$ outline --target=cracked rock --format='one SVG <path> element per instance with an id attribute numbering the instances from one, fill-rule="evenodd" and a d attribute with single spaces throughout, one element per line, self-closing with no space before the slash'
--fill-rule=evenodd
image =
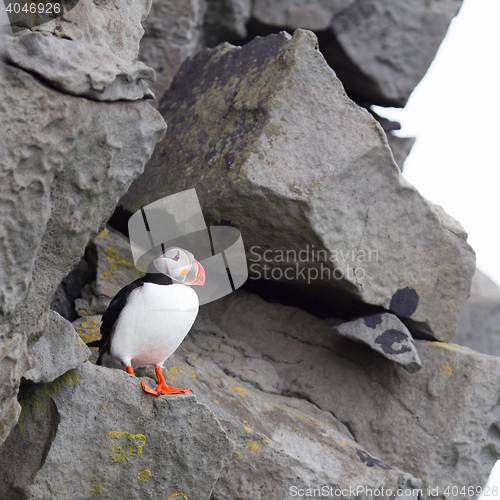
<path id="1" fill-rule="evenodd" d="M 201 314 L 190 336 L 166 363 L 165 376 L 168 383 L 175 386 L 192 388 L 198 399 L 210 407 L 234 444 L 233 458 L 226 463 L 212 493 L 212 500 L 245 499 L 263 500 L 279 498 L 294 499 L 293 488 L 303 488 L 312 485 L 330 485 L 344 488 L 355 487 L 396 489 L 401 485 L 408 484 L 413 479 L 411 475 L 377 457 L 355 441 L 347 428 L 329 412 L 323 411 L 303 398 L 276 394 L 276 387 L 269 392 L 258 388 L 257 376 L 250 384 L 238 376 L 225 374 L 226 359 L 211 357 L 221 349 L 225 350 L 232 342 L 226 343 L 219 330 Z M 242 366 L 241 377 L 253 377 L 244 369 L 254 367 L 253 357 L 247 356 L 251 350 L 247 346 L 245 352 L 239 348 L 238 362 Z M 154 373 L 150 367 L 145 373 Z M 246 343 L 239 342 L 240 348 Z"/>
<path id="2" fill-rule="evenodd" d="M 72 41 L 35 33 L 31 33 L 17 38 L 6 35 L 0 35 L 0 55 L 9 63 L 21 68 L 48 83 L 54 88 L 68 94 L 84 97 L 98 101 L 137 100 L 154 97 L 146 82 L 155 80 L 154 70 L 139 62 L 129 62 L 117 56 L 109 48 L 78 41 Z"/>
<path id="3" fill-rule="evenodd" d="M 355 0 L 331 22 L 332 38 L 322 46 L 325 56 L 343 83 L 349 95 L 357 101 L 388 106 L 404 107 L 412 91 L 423 77 L 431 64 L 452 20 L 462 5 L 462 0 L 445 0 L 437 2 L 423 2 L 419 0 Z"/>
<path id="4" fill-rule="evenodd" d="M 402 322 L 395 316 L 391 314 L 385 313 L 365 317 L 344 323 L 334 328 L 334 332 L 342 336 L 356 341 L 365 343 L 388 359 L 397 363 L 411 373 L 418 371 L 421 367 L 421 363 L 413 338 L 408 330 Z"/>
<path id="5" fill-rule="evenodd" d="M 70 371 L 50 384 L 24 386 L 20 393 L 20 401 L 23 409 L 20 421 L 0 450 L 0 497 L 5 498 L 16 498 L 20 495 L 39 500 L 88 499 L 96 495 L 102 499 L 113 500 L 119 497 L 135 500 L 150 498 L 172 498 L 178 496 L 195 499 L 208 499 L 225 463 L 231 459 L 231 444 L 226 434 L 208 407 L 198 402 L 195 396 L 190 394 L 155 398 L 144 393 L 137 379 L 123 372 L 85 363 L 82 367 Z"/>
<path id="6" fill-rule="evenodd" d="M 130 247 L 129 240 L 123 235 L 109 227 L 108 227 L 95 238 L 93 243 L 97 251 L 97 265 L 96 280 L 93 286 L 93 294 L 90 305 L 91 311 L 94 314 L 104 313 L 113 297 L 117 294 L 119 290 L 133 281 L 144 275 L 135 266 Z"/>
<path id="7" fill-rule="evenodd" d="M 35 366 L 25 373 L 23 377 L 25 380 L 37 383 L 42 383 L 51 382 L 65 373 L 69 370 L 77 368 L 89 359 L 91 353 L 79 336 L 71 324 L 57 313 L 53 311 L 49 311 L 47 328 L 43 336 L 31 346 L 31 351 L 35 360 Z"/>
<path id="8" fill-rule="evenodd" d="M 367 346 L 333 335 L 331 321 L 318 319 L 298 309 L 265 302 L 258 297 L 240 290 L 207 306 L 210 320 L 232 340 L 242 342 L 262 355 L 274 368 L 282 384 L 283 393 L 306 399 L 322 410 L 330 412 L 347 427 L 358 444 L 371 456 L 423 479 L 423 488 L 438 486 L 441 492 L 450 484 L 484 484 L 497 458 L 498 430 L 500 426 L 500 379 L 500 358 L 479 353 L 455 344 L 416 340 L 416 348 L 423 362 L 421 370 L 412 374 L 376 353 Z M 253 384 L 250 371 L 246 371 L 246 383 Z M 246 363 L 245 358 L 240 358 L 241 365 Z"/>
<path id="9" fill-rule="evenodd" d="M 66 94 L 49 87 L 28 72 L 8 64 L 0 63 L 0 120 L 5 130 L 0 136 L 1 163 L 0 206 L 1 217 L 0 266 L 0 443 L 4 440 L 16 422 L 20 411 L 16 396 L 21 377 L 34 363 L 27 351 L 27 343 L 39 338 L 47 323 L 47 310 L 57 287 L 79 261 L 89 241 L 94 238 L 113 211 L 118 200 L 141 172 L 154 147 L 165 131 L 165 123 L 159 114 L 145 101 L 104 103 Z"/>
<path id="10" fill-rule="evenodd" d="M 77 4 L 69 12 L 51 21 L 32 29 L 35 31 L 71 40 L 76 40 L 109 48 L 113 52 L 118 56 L 128 61 L 133 61 L 137 58 L 139 51 L 139 44 L 144 32 L 142 24 L 148 14 L 151 7 L 151 0 L 78 0 Z"/>
<path id="11" fill-rule="evenodd" d="M 384 133 L 374 118 L 347 97 L 342 85 L 317 49 L 317 43 L 313 33 L 297 30 L 292 38 L 285 33 L 256 39 L 241 48 L 224 44 L 213 50 L 204 50 L 183 64 L 171 86 L 164 96 L 159 110 L 170 124 L 166 136 L 156 149 L 142 176 L 136 180 L 119 204 L 132 213 L 156 199 L 195 187 L 208 223 L 228 222 L 238 226 L 246 246 L 250 273 L 254 278 L 273 279 L 292 286 L 307 286 L 307 292 L 327 301 L 330 309 L 337 307 L 337 295 L 389 310 L 400 318 L 414 335 L 446 341 L 452 338 L 461 308 L 467 298 L 474 267 L 474 253 L 467 243 L 467 236 L 458 223 L 430 204 L 406 181 L 395 164 Z"/>

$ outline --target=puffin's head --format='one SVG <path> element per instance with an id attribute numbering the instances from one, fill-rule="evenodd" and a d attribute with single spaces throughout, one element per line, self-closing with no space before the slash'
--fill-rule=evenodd
<path id="1" fill-rule="evenodd" d="M 184 249 L 177 247 L 172 247 L 165 250 L 161 256 L 154 260 L 154 265 L 158 271 L 168 276 L 178 283 L 189 285 L 203 285 L 205 281 L 205 272 L 202 266 L 194 257 L 192 253 Z"/>

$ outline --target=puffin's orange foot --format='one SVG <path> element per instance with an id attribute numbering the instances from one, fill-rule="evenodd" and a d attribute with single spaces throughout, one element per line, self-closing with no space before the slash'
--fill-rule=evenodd
<path id="1" fill-rule="evenodd" d="M 163 385 L 161 383 L 156 389 L 156 391 L 160 394 L 175 394 L 188 393 L 192 393 L 191 389 L 185 388 L 177 388 L 169 386 L 166 384 Z"/>
<path id="2" fill-rule="evenodd" d="M 177 388 L 167 385 L 162 372 L 162 367 L 158 366 L 155 369 L 159 384 L 156 390 L 159 394 L 178 394 L 192 392 L 189 388 Z"/>
<path id="3" fill-rule="evenodd" d="M 143 381 L 141 380 L 142 389 L 147 393 L 152 395 L 159 396 L 160 394 L 159 392 L 152 389 Z"/>

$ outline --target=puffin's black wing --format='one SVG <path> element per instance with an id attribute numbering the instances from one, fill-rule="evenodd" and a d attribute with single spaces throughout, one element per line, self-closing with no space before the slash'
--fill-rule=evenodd
<path id="1" fill-rule="evenodd" d="M 101 366 L 103 354 L 110 353 L 110 347 L 113 328 L 127 302 L 131 292 L 148 282 L 164 285 L 172 284 L 171 278 L 162 274 L 154 273 L 149 273 L 138 279 L 121 289 L 115 296 L 110 303 L 102 318 L 102 323 L 100 329 L 101 337 L 99 340 L 88 343 L 87 346 L 92 347 L 99 347 L 99 356 L 96 364 Z"/>

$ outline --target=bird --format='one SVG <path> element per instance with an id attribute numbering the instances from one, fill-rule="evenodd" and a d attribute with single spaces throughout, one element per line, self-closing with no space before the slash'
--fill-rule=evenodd
<path id="1" fill-rule="evenodd" d="M 99 347 L 99 355 L 96 364 L 102 365 L 103 357 L 113 357 L 119 359 L 125 366 L 128 373 L 134 376 L 134 367 L 153 365 L 159 382 L 155 391 L 141 380 L 142 389 L 147 393 L 157 396 L 164 394 L 179 394 L 193 391 L 172 387 L 167 385 L 162 372 L 164 362 L 175 352 L 190 330 L 197 316 L 199 308 L 199 298 L 191 285 L 205 285 L 205 270 L 190 251 L 178 247 L 169 247 L 149 265 L 147 274 L 121 289 L 111 301 L 102 318 L 101 339 L 86 344 L 90 347 Z"/>

